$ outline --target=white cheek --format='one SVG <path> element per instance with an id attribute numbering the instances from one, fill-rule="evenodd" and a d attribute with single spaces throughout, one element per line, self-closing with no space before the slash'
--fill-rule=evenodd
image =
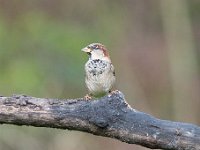
<path id="1" fill-rule="evenodd" d="M 94 50 L 91 54 L 90 60 L 91 59 L 92 60 L 97 59 L 104 60 L 108 62 L 111 62 L 109 58 L 104 56 L 104 55 L 102 51 L 95 51 L 94 53 Z"/>
<path id="2" fill-rule="evenodd" d="M 103 59 L 104 56 L 102 52 L 97 50 L 95 50 L 91 52 L 91 59 Z"/>

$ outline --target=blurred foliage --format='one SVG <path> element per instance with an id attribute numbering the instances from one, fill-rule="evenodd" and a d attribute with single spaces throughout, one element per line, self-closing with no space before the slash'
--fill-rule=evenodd
<path id="1" fill-rule="evenodd" d="M 82 96 L 84 87 L 83 69 L 84 65 L 83 63 L 87 59 L 83 59 L 84 55 L 79 51 L 83 46 L 94 41 L 98 41 L 109 44 L 110 39 L 115 37 L 116 32 L 105 32 L 101 33 L 96 27 L 90 28 L 90 24 L 85 26 L 79 23 L 75 23 L 73 17 L 70 23 L 68 20 L 56 21 L 56 18 L 51 18 L 45 14 L 44 10 L 39 11 L 35 11 L 19 12 L 16 10 L 19 14 L 13 18 L 6 18 L 2 14 L 0 25 L 0 44 L 2 49 L 0 53 L 1 63 L 0 62 L 1 67 L 4 71 L 0 74 L 0 82 L 2 86 L 0 88 L 2 94 L 22 93 L 33 94 L 37 96 L 46 94 L 46 95 L 55 97 L 66 96 L 68 97 L 76 95 Z M 105 19 L 104 20 L 100 20 L 97 26 L 101 26 L 100 30 L 106 30 Z M 20 7 L 20 4 L 10 2 L 8 6 L 14 4 Z M 107 16 L 110 21 L 115 21 L 114 18 L 110 18 Z M 64 91 L 68 91 L 66 95 Z M 10 15 L 13 17 L 14 13 Z M 31 2 L 27 2 L 28 5 Z"/>
<path id="2" fill-rule="evenodd" d="M 127 101 L 135 108 L 152 114 L 161 118 L 195 123 L 200 124 L 199 114 L 200 98 L 200 41 L 200 21 L 199 17 L 200 13 L 200 2 L 196 0 L 187 1 L 183 0 L 172 1 L 174 0 L 163 1 L 155 0 L 150 1 L 140 0 L 141 1 L 134 0 L 130 1 L 112 0 L 108 1 L 104 0 L 71 1 L 59 0 L 55 1 L 51 0 L 30 1 L 22 0 L 0 0 L 0 95 L 24 94 L 37 97 L 68 98 L 83 97 L 87 92 L 84 83 L 84 64 L 88 59 L 86 55 L 81 52 L 81 48 L 93 42 L 101 42 L 107 46 L 116 69 L 117 77 L 117 88 L 123 91 L 126 96 Z M 54 129 L 37 128 L 29 127 L 18 127 L 6 125 L 2 125 L 0 131 L 0 149 L 7 150 L 44 149 L 55 150 L 68 149 L 73 150 L 80 149 L 85 150 L 102 149 L 103 145 L 105 149 L 133 149 L 144 150 L 145 148 L 133 145 L 129 145 L 110 139 L 97 137 L 83 133 L 63 131 Z"/>

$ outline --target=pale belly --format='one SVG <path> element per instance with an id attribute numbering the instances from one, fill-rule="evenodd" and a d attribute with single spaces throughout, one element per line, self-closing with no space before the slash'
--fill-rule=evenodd
<path id="1" fill-rule="evenodd" d="M 101 96 L 107 94 L 111 89 L 114 83 L 115 79 L 115 77 L 111 74 L 103 74 L 100 76 L 89 76 L 88 80 L 87 78 L 86 80 L 86 84 L 89 91 L 92 95 L 97 96 Z"/>
<path id="2" fill-rule="evenodd" d="M 89 66 L 91 64 L 86 64 L 86 67 L 88 67 L 86 73 L 86 85 L 89 91 L 89 93 L 96 97 L 105 95 L 106 94 L 110 91 L 115 81 L 115 77 L 113 73 L 114 69 L 115 68 L 111 69 L 111 64 L 99 64 L 100 66 L 95 67 L 97 68 L 91 68 L 93 67 Z M 104 68 L 101 68 L 101 66 L 104 66 Z"/>

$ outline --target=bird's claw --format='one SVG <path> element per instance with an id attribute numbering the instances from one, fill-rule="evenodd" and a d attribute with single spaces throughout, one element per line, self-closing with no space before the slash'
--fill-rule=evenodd
<path id="1" fill-rule="evenodd" d="M 93 98 L 88 94 L 84 96 L 84 99 L 87 100 L 91 100 Z"/>
<path id="2" fill-rule="evenodd" d="M 114 90 L 110 91 L 108 96 L 110 96 L 114 94 L 116 94 L 120 91 L 118 90 Z"/>

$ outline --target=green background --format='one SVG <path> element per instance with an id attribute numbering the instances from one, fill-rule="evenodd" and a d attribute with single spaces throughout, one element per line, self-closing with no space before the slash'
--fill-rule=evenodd
<path id="1" fill-rule="evenodd" d="M 149 113 L 159 118 L 171 120 L 187 122 L 200 125 L 200 38 L 200 2 L 197 0 L 192 0 L 188 1 L 184 0 L 153 0 L 149 1 L 141 0 L 77 0 L 73 1 L 65 0 L 0 0 L 0 95 L 9 96 L 13 94 L 24 94 L 36 97 L 55 98 L 61 99 L 83 97 L 87 92 L 84 83 L 84 65 L 87 60 L 87 56 L 80 49 L 93 42 L 99 42 L 105 44 L 108 49 L 116 70 L 116 75 L 117 79 L 116 88 L 122 91 L 125 95 L 127 101 L 135 109 Z M 27 127 L 20 127 L 9 125 L 0 125 L 0 150 L 42 150 L 46 149 L 51 150 L 98 150 L 105 149 L 126 150 L 133 149 L 142 150 L 147 149 L 139 146 L 130 145 L 111 139 L 96 136 L 80 132 L 54 129 Z"/>

